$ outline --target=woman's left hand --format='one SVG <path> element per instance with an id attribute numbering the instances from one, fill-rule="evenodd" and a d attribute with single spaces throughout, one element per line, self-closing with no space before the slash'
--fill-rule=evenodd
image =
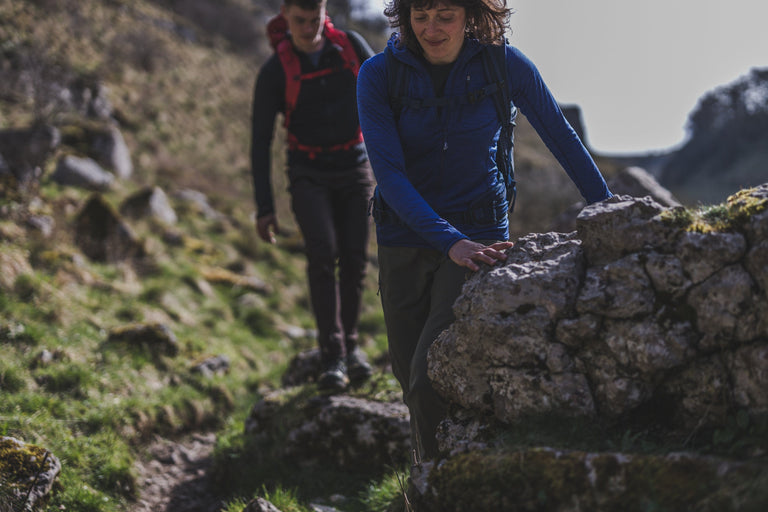
<path id="1" fill-rule="evenodd" d="M 488 246 L 466 239 L 462 239 L 454 244 L 449 250 L 448 254 L 451 260 L 460 266 L 464 266 L 474 271 L 480 270 L 476 262 L 481 262 L 492 265 L 499 261 L 504 261 L 507 257 L 504 251 L 514 245 L 513 242 L 498 242 Z"/>

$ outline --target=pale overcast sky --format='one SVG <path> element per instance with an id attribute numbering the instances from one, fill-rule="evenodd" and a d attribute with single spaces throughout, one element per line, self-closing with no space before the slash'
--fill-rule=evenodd
<path id="1" fill-rule="evenodd" d="M 768 0 L 647 0 L 641 3 L 618 0 L 508 0 L 508 5 L 515 9 L 511 22 L 513 33 L 509 40 L 535 63 L 555 96 L 562 104 L 580 104 L 590 146 L 605 153 L 653 151 L 672 147 L 684 142 L 686 119 L 701 96 L 718 86 L 727 84 L 746 74 L 754 67 L 768 67 Z M 371 9 L 381 13 L 385 0 L 367 0 Z"/>

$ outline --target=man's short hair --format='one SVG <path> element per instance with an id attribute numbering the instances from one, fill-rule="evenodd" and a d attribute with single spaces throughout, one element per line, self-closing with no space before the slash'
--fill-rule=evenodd
<path id="1" fill-rule="evenodd" d="M 286 7 L 295 6 L 305 10 L 312 10 L 316 9 L 322 5 L 326 0 L 284 0 L 284 4 Z"/>

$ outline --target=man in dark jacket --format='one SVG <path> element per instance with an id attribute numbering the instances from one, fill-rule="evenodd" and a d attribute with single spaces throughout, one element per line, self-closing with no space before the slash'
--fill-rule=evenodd
<path id="1" fill-rule="evenodd" d="M 322 366 L 318 384 L 321 389 L 342 390 L 351 382 L 370 378 L 371 369 L 358 347 L 358 323 L 366 266 L 370 224 L 366 208 L 372 193 L 373 179 L 358 121 L 355 79 L 361 63 L 374 54 L 360 34 L 335 29 L 326 14 L 326 0 L 284 0 L 280 15 L 269 22 L 268 31 L 276 53 L 261 67 L 254 90 L 251 152 L 255 202 L 257 206 L 257 229 L 260 239 L 273 244 L 278 227 L 270 175 L 270 150 L 277 112 L 284 114 L 288 142 L 287 165 L 292 209 L 305 242 L 310 297 L 317 327 Z"/>

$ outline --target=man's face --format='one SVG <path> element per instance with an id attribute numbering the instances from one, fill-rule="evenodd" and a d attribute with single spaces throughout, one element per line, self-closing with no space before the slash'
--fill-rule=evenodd
<path id="1" fill-rule="evenodd" d="M 326 16 L 325 9 L 325 1 L 315 9 L 307 10 L 295 5 L 283 6 L 281 12 L 287 21 L 294 45 L 299 50 L 306 53 L 310 53 L 321 49 L 323 42 L 322 34 Z"/>

